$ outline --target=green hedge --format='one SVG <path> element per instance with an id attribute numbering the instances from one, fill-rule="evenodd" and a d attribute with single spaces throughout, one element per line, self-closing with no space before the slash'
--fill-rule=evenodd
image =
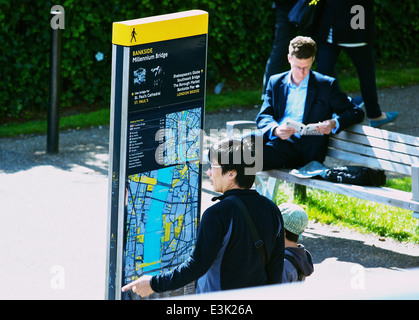
<path id="1" fill-rule="evenodd" d="M 109 102 L 111 67 L 111 36 L 112 22 L 193 9 L 202 9 L 210 13 L 208 64 L 208 81 L 213 83 L 226 80 L 235 80 L 241 83 L 261 83 L 264 67 L 271 49 L 275 19 L 271 1 L 224 0 L 167 0 L 159 1 L 143 0 L 139 1 L 63 0 L 60 4 L 65 8 L 65 28 L 62 33 L 62 106 L 99 103 L 106 106 Z M 0 43 L 2 47 L 1 57 L 0 116 L 21 114 L 29 112 L 46 111 L 48 106 L 50 39 L 51 31 L 49 10 L 55 3 L 47 1 L 31 1 L 27 0 L 11 1 L 0 0 Z M 418 58 L 419 51 L 419 43 L 414 40 L 419 30 L 418 10 L 419 5 L 417 0 L 402 1 L 376 0 L 377 26 L 376 56 L 378 61 L 396 59 L 403 62 Z M 103 61 L 97 61 L 95 56 L 99 51 L 105 55 Z"/>

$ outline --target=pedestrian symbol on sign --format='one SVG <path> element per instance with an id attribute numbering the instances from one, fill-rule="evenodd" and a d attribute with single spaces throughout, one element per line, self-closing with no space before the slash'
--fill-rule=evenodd
<path id="1" fill-rule="evenodd" d="M 134 27 L 131 33 L 131 38 L 130 42 L 132 43 L 133 38 L 136 43 L 136 37 L 134 37 L 138 34 L 135 32 L 135 28 Z"/>

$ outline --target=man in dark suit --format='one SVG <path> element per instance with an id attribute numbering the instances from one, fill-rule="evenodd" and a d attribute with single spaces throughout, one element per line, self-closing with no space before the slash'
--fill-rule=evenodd
<path id="1" fill-rule="evenodd" d="M 290 71 L 272 76 L 268 83 L 265 98 L 260 111 L 256 118 L 256 122 L 264 137 L 263 156 L 263 170 L 282 168 L 298 168 L 312 161 L 324 162 L 326 154 L 329 134 L 338 133 L 349 126 L 362 121 L 364 117 L 364 112 L 349 101 L 348 97 L 339 89 L 335 79 L 310 70 L 315 58 L 317 48 L 315 43 L 311 38 L 299 36 L 290 41 L 288 60 L 291 67 Z M 316 130 L 316 135 L 299 135 L 296 130 L 286 125 L 289 119 L 306 124 L 320 123 Z"/>

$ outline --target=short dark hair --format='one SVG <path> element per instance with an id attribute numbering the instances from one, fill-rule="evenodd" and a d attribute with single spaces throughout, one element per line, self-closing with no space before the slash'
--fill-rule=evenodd
<path id="1" fill-rule="evenodd" d="M 245 168 L 253 168 L 254 162 L 250 163 L 246 163 L 246 160 L 250 158 L 254 159 L 255 154 L 254 149 L 254 145 L 250 139 L 230 138 L 231 139 L 226 139 L 212 145 L 209 151 L 209 161 L 214 160 L 221 165 L 223 174 L 233 170 L 237 172 L 236 181 L 239 187 L 249 189 L 251 188 L 255 180 L 255 174 L 245 174 Z"/>
<path id="2" fill-rule="evenodd" d="M 316 54 L 317 50 L 317 46 L 315 41 L 311 38 L 302 36 L 298 36 L 296 37 L 290 41 L 289 48 L 289 55 L 292 56 L 294 55 L 297 59 L 305 59 L 314 58 Z"/>
<path id="3" fill-rule="evenodd" d="M 286 233 L 285 231 L 285 238 L 290 241 L 292 242 L 296 242 L 296 244 L 299 238 L 299 235 L 293 233 L 285 229 Z"/>

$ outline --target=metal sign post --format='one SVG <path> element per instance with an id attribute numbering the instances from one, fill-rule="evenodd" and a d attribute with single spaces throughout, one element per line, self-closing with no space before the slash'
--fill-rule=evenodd
<path id="1" fill-rule="evenodd" d="M 106 278 L 107 284 L 106 299 L 126 299 L 137 298 L 121 292 L 121 287 L 144 274 L 152 275 L 174 268 L 187 259 L 195 243 L 200 212 L 201 178 L 202 167 L 200 161 L 204 115 L 208 21 L 208 14 L 200 9 L 184 12 L 113 23 L 110 148 L 107 270 Z"/>
<path id="2" fill-rule="evenodd" d="M 47 127 L 47 153 L 58 153 L 59 145 L 59 117 L 60 95 L 61 49 L 61 26 L 57 25 L 56 27 L 55 24 L 51 34 L 51 46 L 50 69 L 50 92 Z M 59 20 L 63 20 L 64 15 L 63 11 L 53 10 L 50 12 L 54 19 Z"/>

